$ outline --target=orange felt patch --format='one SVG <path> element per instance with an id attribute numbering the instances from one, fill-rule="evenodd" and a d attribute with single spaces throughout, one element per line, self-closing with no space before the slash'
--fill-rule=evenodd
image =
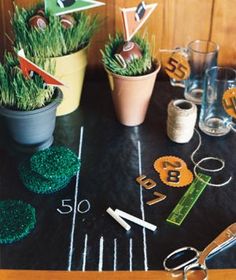
<path id="1" fill-rule="evenodd" d="M 231 117 L 236 118 L 236 88 L 232 88 L 225 91 L 223 97 L 222 102 L 224 109 L 228 115 L 233 116 Z"/>
<path id="2" fill-rule="evenodd" d="M 187 167 L 186 163 L 180 158 L 173 156 L 163 156 L 155 161 L 154 164 L 154 169 L 160 174 L 160 178 L 163 183 L 169 186 L 176 187 L 183 187 L 188 185 L 192 182 L 193 178 L 193 174 L 192 173 Z"/>

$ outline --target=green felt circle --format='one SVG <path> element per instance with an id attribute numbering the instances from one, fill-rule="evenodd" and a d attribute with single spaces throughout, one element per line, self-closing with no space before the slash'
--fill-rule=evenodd
<path id="1" fill-rule="evenodd" d="M 33 155 L 30 160 L 31 168 L 33 171 L 50 180 L 64 180 L 65 178 L 69 178 L 75 175 L 79 171 L 80 167 L 80 161 L 75 153 L 68 148 L 64 147 L 52 147 L 38 152 Z"/>
<path id="2" fill-rule="evenodd" d="M 20 163 L 19 170 L 20 178 L 27 189 L 36 193 L 41 194 L 48 194 L 53 193 L 62 189 L 65 188 L 68 184 L 71 178 L 65 178 L 62 180 L 55 181 L 49 180 L 45 178 L 31 170 L 29 162 L 25 162 L 21 164 Z"/>
<path id="3" fill-rule="evenodd" d="M 22 201 L 12 200 L 5 200 L 0 202 L 0 244 L 9 244 L 19 240 L 23 238 L 29 234 L 34 228 L 36 223 L 35 210 L 31 205 L 26 203 Z"/>

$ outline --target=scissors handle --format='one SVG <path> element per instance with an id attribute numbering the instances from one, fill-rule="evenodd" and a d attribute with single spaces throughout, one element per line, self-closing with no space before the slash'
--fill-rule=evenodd
<path id="1" fill-rule="evenodd" d="M 232 240 L 236 238 L 236 223 L 234 223 L 229 226 L 214 239 L 204 250 L 200 253 L 198 261 L 199 265 L 205 266 L 205 261 L 207 257 L 212 251 L 216 251 L 217 249 L 221 249 L 225 244 L 230 242 L 230 240 Z"/>

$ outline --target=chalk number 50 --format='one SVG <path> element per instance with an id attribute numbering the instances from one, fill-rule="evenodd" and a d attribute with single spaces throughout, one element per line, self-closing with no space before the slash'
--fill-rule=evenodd
<path id="1" fill-rule="evenodd" d="M 63 215 L 68 214 L 72 212 L 74 208 L 73 207 L 73 203 L 71 203 L 71 200 L 73 199 L 63 199 L 61 202 L 61 207 L 56 209 L 58 212 Z M 77 211 L 82 214 L 83 214 L 89 211 L 90 209 L 90 205 L 89 201 L 85 199 L 85 200 L 80 201 L 76 207 L 77 207 Z"/>

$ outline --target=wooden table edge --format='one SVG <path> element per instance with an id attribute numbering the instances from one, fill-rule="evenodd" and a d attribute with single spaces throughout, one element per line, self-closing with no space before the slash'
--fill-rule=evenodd
<path id="1" fill-rule="evenodd" d="M 130 271 L 109 272 L 107 271 L 101 272 L 85 271 L 87 272 L 75 271 L 70 272 L 66 271 L 54 271 L 32 270 L 6 270 L 2 269 L 4 270 L 0 270 L 0 279 L 3 280 L 66 280 L 111 280 L 123 280 L 127 279 L 132 280 L 169 280 L 173 279 L 178 280 L 182 279 L 182 277 L 172 277 L 170 273 L 163 271 L 150 271 L 146 272 L 142 271 L 136 271 L 128 272 Z M 216 269 L 214 270 L 208 270 L 208 280 L 221 280 L 223 279 L 228 280 L 236 280 L 236 269 Z"/>

